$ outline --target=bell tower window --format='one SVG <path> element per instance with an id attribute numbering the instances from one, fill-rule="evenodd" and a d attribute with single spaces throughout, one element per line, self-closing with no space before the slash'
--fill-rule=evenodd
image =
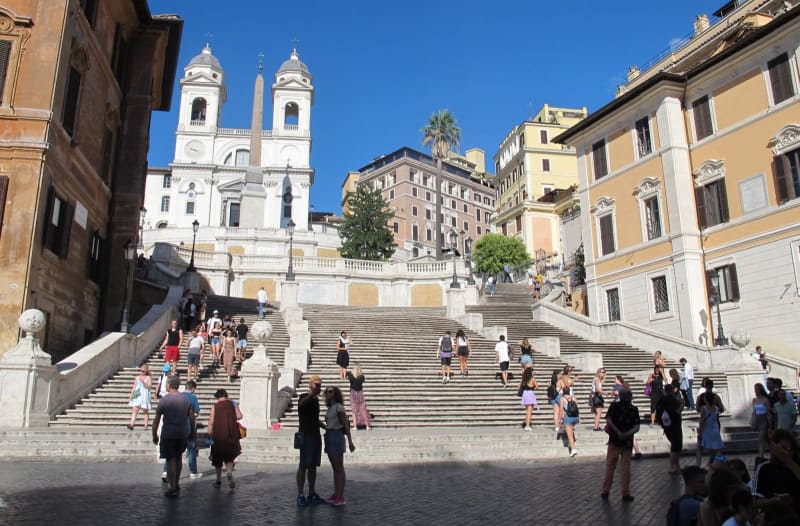
<path id="1" fill-rule="evenodd" d="M 207 103 L 204 98 L 197 98 L 192 101 L 191 116 L 191 125 L 201 126 L 205 124 L 206 116 L 206 111 Z"/>
<path id="2" fill-rule="evenodd" d="M 287 187 L 282 197 L 283 203 L 283 218 L 292 218 L 292 206 L 293 196 L 290 187 Z"/>
<path id="3" fill-rule="evenodd" d="M 299 108 L 297 104 L 293 102 L 289 102 L 285 107 L 284 116 L 284 127 L 292 127 L 296 128 L 299 123 Z"/>

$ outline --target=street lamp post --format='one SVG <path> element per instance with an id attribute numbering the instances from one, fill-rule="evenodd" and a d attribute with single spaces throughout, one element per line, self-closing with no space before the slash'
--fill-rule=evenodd
<path id="1" fill-rule="evenodd" d="M 143 205 L 140 209 L 140 227 L 139 236 L 138 247 L 137 247 L 139 251 L 144 251 L 143 236 L 144 224 L 147 210 Z"/>
<path id="2" fill-rule="evenodd" d="M 124 290 L 122 317 L 120 331 L 124 333 L 130 333 L 129 312 L 129 305 L 132 294 L 133 274 L 131 267 L 136 253 L 136 246 L 129 238 L 124 247 L 124 255 L 126 262 L 126 286 Z"/>
<path id="3" fill-rule="evenodd" d="M 471 256 L 472 252 L 472 243 L 473 241 L 471 237 L 467 237 L 465 240 L 465 249 L 466 261 L 468 269 L 467 285 L 476 285 L 473 277 Z"/>
<path id="4" fill-rule="evenodd" d="M 286 281 L 295 281 L 295 275 L 293 269 L 293 255 L 292 251 L 293 247 L 293 236 L 295 229 L 295 224 L 291 218 L 287 224 L 287 228 L 289 236 L 289 260 L 288 267 L 286 275 Z"/>
<path id="5" fill-rule="evenodd" d="M 453 254 L 453 278 L 449 288 L 454 289 L 460 289 L 460 284 L 458 281 L 456 271 L 456 254 L 458 235 L 454 229 L 451 230 L 449 235 Z"/>
<path id="6" fill-rule="evenodd" d="M 711 306 L 716 305 L 717 319 L 717 335 L 715 341 L 715 346 L 721 346 L 728 345 L 728 339 L 724 334 L 724 329 L 722 324 L 720 308 L 721 299 L 720 290 L 719 275 L 716 270 L 708 270 L 707 275 L 712 291 L 710 299 Z"/>
<path id="7" fill-rule="evenodd" d="M 196 235 L 199 229 L 199 223 L 197 219 L 195 219 L 192 224 L 193 232 L 193 240 L 190 261 L 189 265 L 186 272 L 196 272 L 194 261 L 195 247 L 196 239 Z"/>

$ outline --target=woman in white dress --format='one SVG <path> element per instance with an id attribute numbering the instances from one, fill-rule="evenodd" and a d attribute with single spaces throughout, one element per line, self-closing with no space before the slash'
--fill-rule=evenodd
<path id="1" fill-rule="evenodd" d="M 151 393 L 150 391 L 152 383 L 149 368 L 147 364 L 143 364 L 140 370 L 140 374 L 135 377 L 129 397 L 130 399 L 128 406 L 132 408 L 130 423 L 126 427 L 132 431 L 134 427 L 136 416 L 141 408 L 144 416 L 144 429 L 147 430 L 149 423 L 149 412 L 151 408 Z"/>

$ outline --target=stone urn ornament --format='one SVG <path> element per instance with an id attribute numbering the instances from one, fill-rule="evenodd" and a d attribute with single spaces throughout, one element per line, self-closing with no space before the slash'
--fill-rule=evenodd
<path id="1" fill-rule="evenodd" d="M 751 340 L 750 334 L 746 330 L 741 328 L 736 328 L 732 333 L 730 337 L 730 341 L 739 349 L 743 349 L 747 347 Z"/>
<path id="2" fill-rule="evenodd" d="M 268 364 L 273 361 L 269 357 L 265 343 L 269 338 L 273 332 L 273 328 L 271 323 L 265 320 L 258 320 L 251 325 L 248 334 L 257 344 L 254 349 L 251 357 L 242 364 L 242 372 L 251 371 L 260 368 Z"/>
<path id="3" fill-rule="evenodd" d="M 30 309 L 23 312 L 19 317 L 17 321 L 19 327 L 26 335 L 19 340 L 18 344 L 3 355 L 1 361 L 5 363 L 34 363 L 38 365 L 51 365 L 52 361 L 51 356 L 40 347 L 39 340 L 34 336 L 45 328 L 46 318 L 43 312 L 37 309 Z"/>

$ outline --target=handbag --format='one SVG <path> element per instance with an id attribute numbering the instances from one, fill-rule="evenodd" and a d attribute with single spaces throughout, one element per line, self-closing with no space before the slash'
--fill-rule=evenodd
<path id="1" fill-rule="evenodd" d="M 247 428 L 240 423 L 238 424 L 239 438 L 242 439 L 247 437 Z"/>
<path id="2" fill-rule="evenodd" d="M 130 399 L 133 400 L 138 399 L 141 393 L 140 388 L 141 387 L 137 387 L 133 392 Z"/>
<path id="3" fill-rule="evenodd" d="M 650 396 L 652 393 L 652 384 L 647 384 L 646 386 L 645 384 L 644 390 L 643 392 L 645 396 Z"/>
<path id="4" fill-rule="evenodd" d="M 300 449 L 303 447 L 304 443 L 304 433 L 299 431 L 294 433 L 294 443 L 293 445 L 294 449 Z"/>

